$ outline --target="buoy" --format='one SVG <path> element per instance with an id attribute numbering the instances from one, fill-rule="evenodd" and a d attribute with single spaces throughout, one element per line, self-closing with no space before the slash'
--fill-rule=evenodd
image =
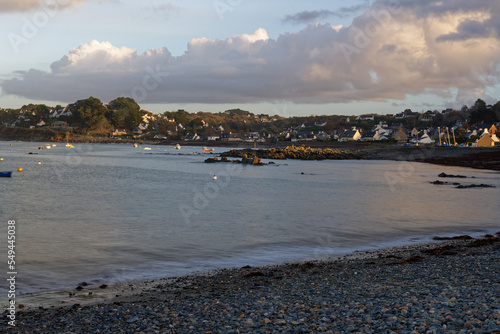
<path id="1" fill-rule="evenodd" d="M 22 172 L 23 170 L 23 168 L 19 167 L 18 170 L 18 172 Z"/>
<path id="2" fill-rule="evenodd" d="M 40 165 L 43 163 L 39 162 L 37 163 Z"/>
<path id="3" fill-rule="evenodd" d="M 214 175 L 213 178 L 213 180 L 217 180 L 217 176 Z"/>
<path id="4" fill-rule="evenodd" d="M 4 159 L 2 158 L 0 158 L 0 161 L 4 161 Z"/>

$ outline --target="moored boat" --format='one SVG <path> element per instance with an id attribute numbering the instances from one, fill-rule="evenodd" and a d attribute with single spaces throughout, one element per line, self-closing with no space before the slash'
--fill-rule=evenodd
<path id="1" fill-rule="evenodd" d="M 0 177 L 11 177 L 12 173 L 11 171 L 7 171 L 3 172 L 0 172 Z"/>

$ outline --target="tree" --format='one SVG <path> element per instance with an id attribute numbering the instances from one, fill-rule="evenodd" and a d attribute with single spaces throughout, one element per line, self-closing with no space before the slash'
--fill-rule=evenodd
<path id="1" fill-rule="evenodd" d="M 72 113 L 72 123 L 82 129 L 90 130 L 94 130 L 101 132 L 106 131 L 110 129 L 110 125 L 106 117 L 108 110 L 102 103 L 99 99 L 93 97 L 89 97 L 88 99 L 78 101 L 73 104 L 69 105 L 69 109 Z"/>
<path id="2" fill-rule="evenodd" d="M 120 97 L 108 103 L 108 111 L 109 109 L 108 117 L 113 125 L 117 128 L 126 129 L 130 131 L 138 125 L 142 120 L 142 115 L 140 110 L 140 106 L 136 103 L 134 99 L 126 97 Z"/>
<path id="3" fill-rule="evenodd" d="M 470 116 L 470 122 L 474 124 L 475 123 L 482 123 L 480 122 L 493 123 L 497 121 L 499 121 L 495 112 L 492 108 L 488 108 L 486 104 L 482 99 L 478 99 L 475 103 L 473 107 L 472 105 Z"/>

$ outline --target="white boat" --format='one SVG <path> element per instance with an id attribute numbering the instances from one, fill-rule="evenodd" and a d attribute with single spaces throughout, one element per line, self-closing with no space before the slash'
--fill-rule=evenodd
<path id="1" fill-rule="evenodd" d="M 46 149 L 50 149 L 51 147 L 51 145 L 50 144 L 46 144 L 45 147 Z"/>
<path id="2" fill-rule="evenodd" d="M 150 151 L 151 149 L 152 148 L 146 147 L 145 146 L 144 150 Z"/>

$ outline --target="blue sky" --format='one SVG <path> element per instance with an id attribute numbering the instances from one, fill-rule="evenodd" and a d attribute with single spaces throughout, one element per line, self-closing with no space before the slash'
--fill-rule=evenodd
<path id="1" fill-rule="evenodd" d="M 470 105 L 479 97 L 493 104 L 499 97 L 500 20 L 491 14 L 500 12 L 500 4 L 495 0 L 447 0 L 269 1 L 231 0 L 162 1 L 100 0 L 4 0 L 0 5 L 0 25 L 3 37 L 0 42 L 0 108 L 18 108 L 27 103 L 66 104 L 92 96 L 107 102 L 119 96 L 132 96 L 145 109 L 156 113 L 180 109 L 217 112 L 232 108 L 241 108 L 257 113 L 277 114 L 282 116 L 335 114 L 394 113 L 410 108 L 415 111 Z"/>

